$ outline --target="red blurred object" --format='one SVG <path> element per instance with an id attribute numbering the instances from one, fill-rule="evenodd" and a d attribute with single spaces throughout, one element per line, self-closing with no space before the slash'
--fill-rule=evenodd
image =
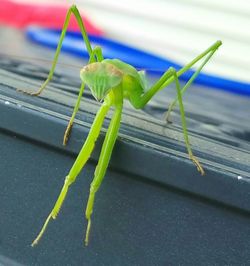
<path id="1" fill-rule="evenodd" d="M 6 0 L 0 0 L 0 24 L 7 24 L 11 26 L 19 28 L 23 28 L 29 25 L 37 25 L 50 28 L 61 29 L 64 22 L 68 7 L 60 5 L 54 5 L 19 3 L 14 1 Z M 87 32 L 91 34 L 98 35 L 102 35 L 103 32 L 97 27 L 90 22 L 86 17 L 81 14 L 86 27 Z M 79 27 L 75 18 L 72 15 L 69 25 L 68 29 L 70 30 L 79 31 Z"/>

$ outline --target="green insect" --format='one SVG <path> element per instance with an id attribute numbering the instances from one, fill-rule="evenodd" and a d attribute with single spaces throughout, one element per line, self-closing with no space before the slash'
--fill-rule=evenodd
<path id="1" fill-rule="evenodd" d="M 74 119 L 79 107 L 85 84 L 89 87 L 93 95 L 97 101 L 103 102 L 97 113 L 86 140 L 77 158 L 65 179 L 65 181 L 59 196 L 52 210 L 48 216 L 37 238 L 33 241 L 32 246 L 36 245 L 44 233 L 51 218 L 56 219 L 71 184 L 75 182 L 76 178 L 90 157 L 101 129 L 105 117 L 112 105 L 114 108 L 114 113 L 107 131 L 99 159 L 90 188 L 90 191 L 85 214 L 88 222 L 85 240 L 86 246 L 89 241 L 89 234 L 91 226 L 91 217 L 94 204 L 95 196 L 104 178 L 116 139 L 118 134 L 122 112 L 124 99 L 128 100 L 134 108 L 139 109 L 143 108 L 157 92 L 168 86 L 170 83 L 174 82 L 176 87 L 177 97 L 173 103 L 169 106 L 167 116 L 168 118 L 170 113 L 178 102 L 180 110 L 184 137 L 187 150 L 190 158 L 196 166 L 199 172 L 203 175 L 204 171 L 198 160 L 194 156 L 190 146 L 186 124 L 184 109 L 182 99 L 182 95 L 190 85 L 221 44 L 221 40 L 216 42 L 184 67 L 178 71 L 173 68 L 169 68 L 151 88 L 146 88 L 145 75 L 144 71 L 137 71 L 134 67 L 123 62 L 117 59 L 104 59 L 100 47 L 92 48 L 90 43 L 83 23 L 77 7 L 73 4 L 68 11 L 66 16 L 61 35 L 50 72 L 47 79 L 36 93 L 23 92 L 36 96 L 41 93 L 52 78 L 69 21 L 71 14 L 75 16 L 79 25 L 89 56 L 89 60 L 87 65 L 81 69 L 80 76 L 82 83 L 76 104 L 73 113 L 66 130 L 64 136 L 63 144 L 66 145 L 73 123 Z M 204 61 L 201 65 L 194 73 L 182 89 L 180 86 L 178 77 L 191 68 L 197 62 L 204 57 Z"/>

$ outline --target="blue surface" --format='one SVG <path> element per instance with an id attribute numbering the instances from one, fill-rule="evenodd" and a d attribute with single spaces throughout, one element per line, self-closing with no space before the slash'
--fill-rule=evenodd
<path id="1" fill-rule="evenodd" d="M 173 67 L 178 70 L 183 67 L 181 65 L 174 62 L 152 54 L 122 44 L 103 37 L 89 35 L 92 46 L 101 46 L 105 58 L 117 58 L 139 69 L 144 69 L 150 73 L 162 75 L 169 67 Z M 250 84 L 217 76 L 204 74 L 200 73 L 193 83 L 207 86 L 206 87 L 219 89 L 243 95 L 250 96 Z M 35 42 L 52 48 L 56 48 L 58 43 L 61 32 L 60 30 L 46 29 L 34 27 L 28 27 L 26 33 L 28 38 Z M 66 35 L 62 46 L 62 50 L 80 57 L 88 58 L 88 53 L 83 40 L 81 33 L 68 31 Z M 180 76 L 180 79 L 185 81 L 189 80 L 194 71 L 188 71 Z"/>

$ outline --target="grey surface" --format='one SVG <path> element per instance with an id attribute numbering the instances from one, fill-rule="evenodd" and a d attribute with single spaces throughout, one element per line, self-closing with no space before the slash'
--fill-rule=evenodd
<path id="1" fill-rule="evenodd" d="M 0 143 L 5 160 L 1 160 L 1 169 L 5 169 L 1 178 L 0 211 L 2 213 L 0 223 L 0 253 L 26 265 L 248 265 L 250 261 L 249 247 L 250 243 L 249 235 L 250 231 L 249 216 L 222 206 L 216 205 L 203 200 L 149 180 L 109 169 L 104 182 L 97 196 L 93 217 L 90 243 L 87 248 L 83 246 L 83 240 L 86 224 L 84 217 L 84 210 L 88 193 L 89 185 L 93 175 L 95 164 L 88 163 L 75 185 L 71 189 L 60 214 L 56 221 L 52 221 L 39 245 L 32 249 L 30 244 L 36 235 L 53 204 L 63 183 L 63 179 L 75 159 L 72 155 L 45 147 L 41 144 L 35 144 L 10 134 L 1 134 Z"/>
<path id="2" fill-rule="evenodd" d="M 250 166 L 249 159 L 249 99 L 202 88 L 192 87 L 185 98 L 185 103 L 193 150 L 205 167 L 206 177 L 201 177 L 187 157 L 180 126 L 179 115 L 177 111 L 173 114 L 174 125 L 166 126 L 162 119 L 167 104 L 174 96 L 172 89 L 161 92 L 145 110 L 148 114 L 133 111 L 129 105 L 125 106 L 121 130 L 104 183 L 98 194 L 94 214 L 90 246 L 87 248 L 83 247 L 83 237 L 86 224 L 83 214 L 87 198 L 89 185 L 99 153 L 103 137 L 109 118 L 105 122 L 104 130 L 89 163 L 70 192 L 61 213 L 56 221 L 51 223 L 46 234 L 37 248 L 33 249 L 29 246 L 57 197 L 65 176 L 70 168 L 87 134 L 98 106 L 88 94 L 83 102 L 68 146 L 64 149 L 61 144 L 63 133 L 74 104 L 79 83 L 75 74 L 58 72 L 54 80 L 42 97 L 36 98 L 16 93 L 15 88 L 35 90 L 46 76 L 46 70 L 30 63 L 23 63 L 9 56 L 1 59 L 0 113 L 1 151 L 0 169 L 2 173 L 1 178 L 0 211 L 3 215 L 0 221 L 0 253 L 21 263 L 28 265 L 246 265 L 250 264 L 249 243 L 249 202 L 250 198 L 249 179 Z M 26 49 L 33 53 L 46 53 L 46 49 L 37 48 L 25 46 L 23 55 Z M 5 40 L 16 37 L 6 32 Z M 22 35 L 18 34 L 19 41 L 18 45 L 22 46 Z"/>

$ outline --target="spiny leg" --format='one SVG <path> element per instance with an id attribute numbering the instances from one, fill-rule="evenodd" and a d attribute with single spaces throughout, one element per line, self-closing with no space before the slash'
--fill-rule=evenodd
<path id="1" fill-rule="evenodd" d="M 37 96 L 41 94 L 41 93 L 45 88 L 51 79 L 52 79 L 54 72 L 58 59 L 64 38 L 67 30 L 70 18 L 72 14 L 74 15 L 77 21 L 85 43 L 89 56 L 91 56 L 92 50 L 90 42 L 84 25 L 80 14 L 76 6 L 72 5 L 69 9 L 66 15 L 60 38 L 58 44 L 53 61 L 51 69 L 47 78 L 45 82 L 41 85 L 40 89 L 36 92 L 30 92 L 22 90 L 17 90 L 22 92 L 33 96 Z"/>
<path id="2" fill-rule="evenodd" d="M 85 245 L 88 245 L 89 240 L 89 236 L 91 225 L 91 214 L 92 214 L 95 197 L 95 195 L 99 188 L 103 180 L 104 175 L 105 175 L 112 152 L 118 133 L 120 124 L 122 108 L 122 105 L 116 107 L 115 112 L 110 123 L 105 139 L 103 145 L 98 163 L 98 164 L 95 171 L 94 178 L 91 184 L 89 196 L 85 214 L 88 221 L 88 223 L 86 231 L 85 241 Z"/>
<path id="3" fill-rule="evenodd" d="M 66 145 L 68 140 L 69 135 L 71 131 L 72 126 L 75 118 L 76 114 L 78 111 L 80 104 L 81 98 L 83 94 L 85 85 L 86 84 L 82 83 L 80 89 L 78 96 L 72 115 L 65 131 L 63 141 L 63 145 Z M 88 64 L 96 61 L 101 62 L 103 59 L 102 51 L 100 47 L 97 46 L 96 48 L 95 46 L 91 53 Z"/>
<path id="4" fill-rule="evenodd" d="M 33 240 L 32 246 L 36 245 L 42 236 L 45 231 L 48 224 L 51 218 L 55 219 L 60 210 L 67 193 L 69 186 L 73 183 L 83 167 L 89 158 L 93 150 L 97 137 L 99 136 L 103 121 L 110 107 L 111 103 L 110 99 L 107 98 L 99 110 L 95 118 L 90 130 L 87 138 L 77 158 L 68 175 L 66 176 L 64 184 L 59 196 L 52 210 L 48 216 L 40 232 L 34 241 Z"/>

